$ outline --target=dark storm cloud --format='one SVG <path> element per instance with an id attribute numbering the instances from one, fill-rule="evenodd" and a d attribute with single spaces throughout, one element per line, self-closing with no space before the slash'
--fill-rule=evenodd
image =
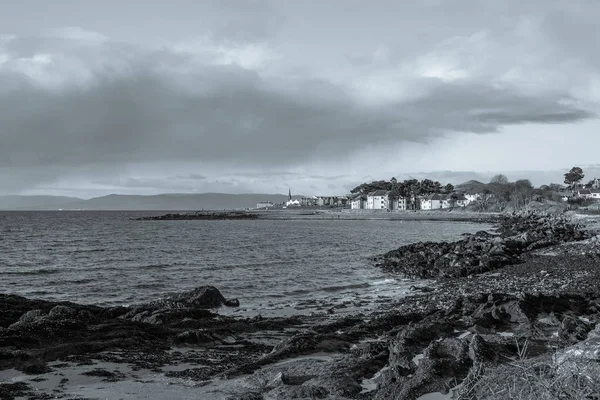
<path id="1" fill-rule="evenodd" d="M 93 83 L 56 90 L 29 83 L 22 77 L 19 87 L 0 93 L 1 148 L 0 166 L 60 165 L 73 166 L 89 163 L 117 163 L 163 161 L 227 161 L 244 165 L 270 165 L 302 162 L 311 157 L 333 157 L 360 149 L 368 144 L 398 141 L 424 141 L 449 131 L 492 132 L 507 124 L 576 122 L 591 117 L 589 112 L 572 104 L 567 93 L 555 92 L 536 97 L 523 95 L 514 88 L 496 88 L 476 81 L 432 82 L 427 94 L 415 100 L 396 102 L 378 106 L 364 105 L 333 84 L 315 80 L 302 82 L 295 88 L 283 80 L 266 81 L 256 73 L 236 66 L 198 66 L 181 78 L 163 75 L 148 66 L 149 62 L 171 65 L 187 61 L 185 57 L 163 51 L 138 60 L 125 72 L 108 74 L 104 71 L 96 76 Z M 13 82 L 20 76 L 12 72 L 0 76 Z"/>

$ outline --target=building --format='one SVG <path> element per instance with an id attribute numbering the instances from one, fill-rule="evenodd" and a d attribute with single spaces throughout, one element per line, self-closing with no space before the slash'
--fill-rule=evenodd
<path id="1" fill-rule="evenodd" d="M 376 210 L 385 210 L 389 209 L 389 192 L 385 190 L 379 190 L 371 192 L 367 195 L 367 203 L 366 208 Z"/>
<path id="2" fill-rule="evenodd" d="M 579 189 L 576 196 L 577 197 L 585 199 L 591 199 L 592 197 L 592 191 L 589 189 Z"/>
<path id="3" fill-rule="evenodd" d="M 445 208 L 449 208 L 449 203 L 446 195 L 435 193 L 436 194 L 431 194 L 427 196 L 420 199 L 420 206 L 421 210 L 432 210 Z"/>
<path id="4" fill-rule="evenodd" d="M 292 199 L 291 188 L 289 190 L 288 199 L 286 203 L 285 202 L 285 207 L 299 207 L 301 204 L 299 200 L 297 199 Z"/>
<path id="5" fill-rule="evenodd" d="M 351 209 L 364 209 L 366 208 L 367 200 L 367 196 L 363 194 L 358 194 L 351 199 Z"/>
<path id="6" fill-rule="evenodd" d="M 465 207 L 471 203 L 472 201 L 467 198 L 466 195 L 458 195 L 452 199 L 454 201 L 454 205 L 458 207 Z M 483 194 L 482 196 L 477 199 L 479 199 L 483 198 Z"/>
<path id="7" fill-rule="evenodd" d="M 446 209 L 454 207 L 466 207 L 470 202 L 466 196 L 454 194 L 453 195 L 439 194 L 431 194 L 425 197 L 420 199 L 420 205 L 422 210 L 429 210 Z"/>
<path id="8" fill-rule="evenodd" d="M 317 206 L 317 202 L 318 198 L 317 196 L 313 196 L 311 197 L 304 197 L 300 199 L 300 202 L 301 206 L 306 207 L 310 207 Z"/>
<path id="9" fill-rule="evenodd" d="M 400 197 L 395 198 L 391 198 L 390 203 L 390 209 L 396 211 L 407 211 L 408 199 L 405 197 L 400 196 Z"/>
<path id="10" fill-rule="evenodd" d="M 266 202 L 258 202 L 256 208 L 260 209 L 265 208 L 269 208 L 274 206 L 274 203 L 273 203 L 269 201 L 264 201 Z"/>
<path id="11" fill-rule="evenodd" d="M 481 200 L 483 197 L 483 193 L 481 193 L 474 191 L 466 191 L 463 196 L 467 202 L 467 204 L 468 204 L 475 201 Z"/>

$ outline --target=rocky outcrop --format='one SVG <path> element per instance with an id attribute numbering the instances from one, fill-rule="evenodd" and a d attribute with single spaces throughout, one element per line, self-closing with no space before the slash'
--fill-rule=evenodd
<path id="1" fill-rule="evenodd" d="M 260 214 L 247 212 L 225 211 L 227 212 L 205 212 L 183 213 L 171 213 L 158 216 L 151 216 L 135 218 L 135 220 L 143 221 L 152 220 L 164 221 L 169 220 L 235 220 L 258 219 Z"/>
<path id="2" fill-rule="evenodd" d="M 561 217 L 529 213 L 527 214 L 514 214 L 503 216 L 499 223 L 495 234 L 482 231 L 455 242 L 425 242 L 403 246 L 376 258 L 376 262 L 384 271 L 400 273 L 410 278 L 440 278 L 463 277 L 493 270 L 521 262 L 521 256 L 531 251 L 563 243 L 583 240 L 590 236 L 589 232 Z"/>
<path id="3" fill-rule="evenodd" d="M 243 346 L 244 350 L 237 358 L 241 361 L 249 361 L 265 351 L 264 345 L 240 341 L 239 334 L 250 332 L 288 329 L 302 322 L 294 318 L 252 319 L 236 319 L 219 316 L 209 309 L 223 305 L 238 306 L 238 301 L 226 300 L 215 287 L 203 286 L 193 290 L 150 303 L 137 306 L 105 308 L 64 302 L 60 303 L 28 299 L 18 296 L 0 294 L 0 369 L 15 368 L 32 373 L 45 370 L 44 363 L 49 361 L 85 355 L 90 357 L 101 352 L 112 350 L 126 351 L 131 354 L 130 362 L 146 364 L 145 358 L 167 362 L 169 355 L 165 353 L 174 343 L 207 346 L 235 347 Z M 218 368 L 219 372 L 228 368 L 227 363 Z"/>
<path id="4" fill-rule="evenodd" d="M 176 323 L 188 319 L 199 319 L 212 317 L 216 316 L 208 309 L 215 309 L 222 306 L 235 307 L 239 306 L 239 301 L 235 299 L 228 300 L 222 295 L 218 289 L 212 286 L 202 286 L 187 292 L 174 294 L 152 302 L 132 307 L 129 311 L 120 316 L 120 318 L 138 322 L 143 322 L 153 324 L 167 324 Z"/>

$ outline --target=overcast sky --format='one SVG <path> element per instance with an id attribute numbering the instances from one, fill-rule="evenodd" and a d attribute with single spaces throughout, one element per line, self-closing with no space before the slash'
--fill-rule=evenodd
<path id="1" fill-rule="evenodd" d="M 597 118 L 600 104 L 600 1 L 592 0 L 359 1 L 105 0 L 1 0 L 0 23 L 0 194 L 56 194 L 89 197 L 111 193 L 211 192 L 252 192 L 320 194 L 341 194 L 368 180 L 430 176 L 456 183 L 475 177 L 486 179 L 495 172 L 504 172 L 512 179 L 531 177 L 537 185 L 546 179 L 559 182 L 566 168 L 600 164 L 600 123 Z"/>

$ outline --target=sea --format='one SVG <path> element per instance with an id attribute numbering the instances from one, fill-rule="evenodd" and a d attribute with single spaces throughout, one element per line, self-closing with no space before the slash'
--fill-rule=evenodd
<path id="1" fill-rule="evenodd" d="M 137 221 L 137 217 L 164 214 L 160 212 L 39 211 L 35 212 L 0 212 L 0 293 L 15 294 L 31 298 L 107 306 L 130 305 L 151 301 L 204 285 L 216 286 L 226 298 L 237 298 L 240 302 L 240 308 L 225 308 L 218 312 L 242 316 L 277 316 L 348 311 L 367 311 L 386 301 L 410 294 L 410 286 L 428 283 L 403 279 L 383 272 L 374 265 L 373 257 L 406 244 L 422 241 L 449 241 L 459 239 L 462 234 L 488 229 L 489 225 L 479 223 L 411 221 L 378 219 L 347 220 L 341 219 L 237 220 Z"/>

